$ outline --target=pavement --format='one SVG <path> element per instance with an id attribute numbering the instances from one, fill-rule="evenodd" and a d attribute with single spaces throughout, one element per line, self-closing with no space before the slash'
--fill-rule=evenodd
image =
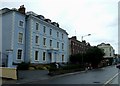
<path id="1" fill-rule="evenodd" d="M 5 79 L 2 79 L 2 84 L 26 84 L 32 82 L 43 80 L 48 79 L 59 77 L 71 75 L 78 74 L 90 71 L 90 70 L 85 71 L 81 71 L 70 73 L 63 74 L 59 75 L 51 76 L 48 75 L 49 71 L 47 70 L 28 70 L 24 71 L 18 71 L 18 78 L 20 79 L 16 80 L 8 79 L 3 78 Z"/>
<path id="2" fill-rule="evenodd" d="M 48 74 L 49 71 L 45 70 L 25 70 L 23 71 L 18 71 L 18 80 L 9 79 L 3 78 L 2 80 L 2 84 L 23 84 L 31 82 L 40 80 L 49 79 L 50 77 Z"/>
<path id="3" fill-rule="evenodd" d="M 18 78 L 20 79 L 16 80 L 3 78 L 2 80 L 2 84 L 25 84 L 36 81 L 48 79 L 53 78 L 65 76 L 69 75 L 78 74 L 83 72 L 87 72 L 86 71 L 82 71 L 71 73 L 63 74 L 59 75 L 51 76 L 48 75 L 49 71 L 47 70 L 27 70 L 25 71 L 19 71 L 18 74 Z"/>

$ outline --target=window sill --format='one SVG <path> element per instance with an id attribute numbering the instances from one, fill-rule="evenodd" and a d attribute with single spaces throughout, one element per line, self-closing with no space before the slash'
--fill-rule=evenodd
<path id="1" fill-rule="evenodd" d="M 42 34 L 45 36 L 46 36 L 46 33 Z"/>
<path id="2" fill-rule="evenodd" d="M 23 45 L 23 43 L 18 42 L 18 44 Z"/>
<path id="3" fill-rule="evenodd" d="M 46 48 L 46 45 L 44 45 L 42 46 Z"/>
<path id="4" fill-rule="evenodd" d="M 16 61 L 20 62 L 24 62 L 23 59 L 16 59 Z"/>
<path id="5" fill-rule="evenodd" d="M 39 60 L 34 60 L 35 62 L 39 62 Z"/>
<path id="6" fill-rule="evenodd" d="M 18 26 L 19 28 L 24 29 L 24 26 Z"/>
<path id="7" fill-rule="evenodd" d="M 36 46 L 39 46 L 41 44 L 37 44 L 36 42 Z"/>

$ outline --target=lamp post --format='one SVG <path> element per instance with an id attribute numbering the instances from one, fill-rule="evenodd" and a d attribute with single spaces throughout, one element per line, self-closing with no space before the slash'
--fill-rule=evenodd
<path id="1" fill-rule="evenodd" d="M 90 36 L 92 34 L 88 34 L 86 35 L 85 35 L 81 37 L 81 41 L 83 41 L 83 38 L 87 36 Z"/>
<path id="2" fill-rule="evenodd" d="M 83 41 L 83 38 L 87 36 L 90 36 L 91 34 L 88 34 L 81 37 L 81 41 Z M 82 52 L 82 65 L 83 65 L 83 52 Z M 83 48 L 85 48 L 83 47 Z M 83 50 L 85 50 L 83 49 Z"/>

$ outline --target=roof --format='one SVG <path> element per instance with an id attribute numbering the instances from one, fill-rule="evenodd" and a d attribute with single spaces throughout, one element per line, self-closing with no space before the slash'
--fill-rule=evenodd
<path id="1" fill-rule="evenodd" d="M 59 27 L 59 24 L 55 22 L 53 22 L 49 19 L 45 18 L 43 15 L 39 15 L 35 13 L 32 11 L 27 12 L 24 14 L 19 11 L 19 9 L 14 8 L 10 9 L 8 8 L 4 8 L 0 10 L 0 14 L 3 14 L 1 15 L 8 13 L 12 11 L 14 11 L 26 16 L 33 15 L 35 17 L 40 19 L 40 20 L 44 21 L 49 24 L 50 24 L 55 27 L 56 27 L 60 30 L 64 32 L 68 35 L 68 33 L 66 32 L 67 31 Z M 21 6 L 20 5 L 20 7 L 21 7 Z"/>
<path id="2" fill-rule="evenodd" d="M 2 15 L 13 11 L 21 14 L 22 15 L 26 15 L 24 14 L 23 14 L 20 12 L 15 8 L 10 9 L 8 8 L 4 8 L 0 10 L 0 14 L 2 14 Z"/>

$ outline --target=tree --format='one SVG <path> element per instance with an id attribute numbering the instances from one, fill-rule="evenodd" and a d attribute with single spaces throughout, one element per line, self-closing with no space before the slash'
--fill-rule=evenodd
<path id="1" fill-rule="evenodd" d="M 94 46 L 94 47 L 89 48 L 86 53 L 86 62 L 91 63 L 93 67 L 97 67 L 99 63 L 103 60 L 104 52 L 100 49 L 98 47 Z"/>
<path id="2" fill-rule="evenodd" d="M 76 55 L 71 55 L 70 58 L 70 62 L 75 63 L 81 63 L 82 61 L 82 55 L 80 54 L 74 54 Z"/>

